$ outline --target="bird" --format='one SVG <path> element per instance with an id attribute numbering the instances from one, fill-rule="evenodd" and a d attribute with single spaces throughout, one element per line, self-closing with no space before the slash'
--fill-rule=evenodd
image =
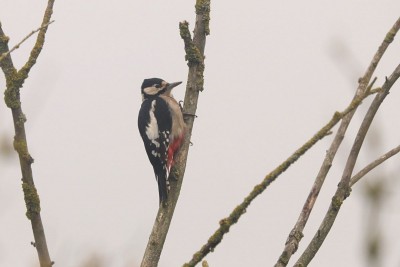
<path id="1" fill-rule="evenodd" d="M 170 170 L 174 163 L 174 156 L 182 144 L 185 132 L 185 124 L 182 112 L 181 107 L 170 91 L 183 82 L 179 82 L 169 83 L 162 79 L 158 78 L 144 79 L 141 87 L 142 101 L 141 107 L 138 116 L 138 129 L 143 141 L 148 158 L 153 167 L 156 180 L 158 184 L 159 198 L 159 205 L 167 200 L 170 187 L 168 178 Z"/>

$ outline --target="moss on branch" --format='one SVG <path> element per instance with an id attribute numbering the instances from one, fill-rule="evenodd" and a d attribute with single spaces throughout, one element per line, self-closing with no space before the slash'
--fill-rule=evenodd
<path id="1" fill-rule="evenodd" d="M 204 25 L 204 31 L 206 35 L 209 35 L 210 33 L 209 23 L 210 19 L 210 0 L 197 0 L 195 5 L 196 13 L 197 15 L 201 15 L 202 20 Z"/>
<path id="2" fill-rule="evenodd" d="M 189 25 L 187 21 L 184 21 L 179 23 L 180 33 L 181 38 L 184 40 L 185 50 L 185 60 L 188 61 L 188 67 L 198 64 L 202 63 L 203 59 L 203 58 L 199 50 L 193 42 L 191 36 L 189 29 Z"/>
<path id="3" fill-rule="evenodd" d="M 38 194 L 34 184 L 31 165 L 33 160 L 28 151 L 26 135 L 24 124 L 26 119 L 21 107 L 20 92 L 25 80 L 28 76 L 31 69 L 35 64 L 39 56 L 44 44 L 46 31 L 48 27 L 51 15 L 53 11 L 54 0 L 48 0 L 48 1 L 41 27 L 26 37 L 11 50 L 8 46 L 9 37 L 5 35 L 0 22 L 0 66 L 6 78 L 6 89 L 4 93 L 4 99 L 6 104 L 11 110 L 13 117 L 15 131 L 14 148 L 19 155 L 20 165 L 22 176 L 22 187 L 24 194 L 24 198 L 27 210 L 26 215 L 31 222 L 33 234 L 35 240 L 35 244 L 39 259 L 40 266 L 45 267 L 50 267 L 55 263 L 51 261 L 47 245 L 40 213 L 40 202 Z M 10 53 L 17 48 L 25 40 L 38 31 L 39 33 L 36 42 L 32 50 L 29 58 L 23 67 L 18 71 L 14 66 Z"/>
<path id="4" fill-rule="evenodd" d="M 27 144 L 25 140 L 17 140 L 15 139 L 13 144 L 14 148 L 21 157 L 29 163 L 31 163 L 33 162 L 32 158 L 29 153 L 28 150 Z"/>
<path id="5" fill-rule="evenodd" d="M 185 267 L 193 267 L 199 262 L 221 242 L 225 234 L 229 232 L 231 226 L 236 223 L 245 212 L 255 198 L 259 195 L 275 180 L 320 140 L 331 133 L 331 129 L 347 114 L 349 113 L 362 103 L 362 100 L 369 96 L 372 93 L 368 93 L 363 94 L 350 103 L 348 107 L 342 112 L 335 112 L 330 121 L 324 126 L 313 136 L 290 156 L 265 177 L 261 183 L 255 186 L 248 196 L 244 199 L 242 203 L 235 207 L 228 217 L 225 218 L 220 221 L 220 226 L 208 240 L 206 244 L 202 246 L 200 250 L 194 254 L 191 260 L 183 265 Z"/>
<path id="6" fill-rule="evenodd" d="M 22 185 L 26 207 L 27 211 L 26 210 L 26 215 L 29 220 L 31 220 L 33 216 L 34 216 L 40 213 L 41 208 L 40 207 L 40 201 L 39 196 L 36 189 L 34 185 L 29 184 L 23 181 Z"/>

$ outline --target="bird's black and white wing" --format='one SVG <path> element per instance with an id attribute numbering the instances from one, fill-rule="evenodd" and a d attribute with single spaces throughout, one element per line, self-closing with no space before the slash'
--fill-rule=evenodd
<path id="1" fill-rule="evenodd" d="M 171 129 L 172 123 L 171 115 L 167 104 L 161 97 L 153 97 L 155 98 L 150 98 L 143 101 L 139 114 L 138 121 L 138 126 L 140 134 L 143 140 L 148 157 L 153 167 L 158 184 L 159 192 L 160 203 L 167 198 L 169 188 L 168 175 L 169 175 L 167 165 L 167 154 L 170 140 L 169 139 L 169 129 Z"/>

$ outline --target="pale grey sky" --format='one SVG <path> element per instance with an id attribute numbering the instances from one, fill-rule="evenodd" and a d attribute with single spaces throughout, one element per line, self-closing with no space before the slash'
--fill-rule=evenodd
<path id="1" fill-rule="evenodd" d="M 186 81 L 187 73 L 183 46 L 178 27 L 179 21 L 188 20 L 193 30 L 195 0 L 153 1 L 84 1 L 56 1 L 53 16 L 55 23 L 49 28 L 44 49 L 22 90 L 23 109 L 28 119 L 26 126 L 30 151 L 35 160 L 33 167 L 34 178 L 42 201 L 42 214 L 51 255 L 57 266 L 75 267 L 95 253 L 110 267 L 135 266 L 140 263 L 158 206 L 157 186 L 137 129 L 137 113 L 141 104 L 140 87 L 143 78 L 159 77 L 169 81 Z M 334 111 L 344 109 L 351 99 L 360 77 L 386 33 L 400 15 L 400 1 L 393 1 L 234 1 L 220 0 L 211 2 L 211 32 L 206 45 L 205 89 L 200 96 L 184 184 L 160 263 L 160 267 L 179 266 L 189 259 L 218 227 L 218 221 L 229 214 L 264 176 L 302 144 L 331 117 Z M 217 249 L 206 258 L 212 266 L 272 266 L 280 255 L 288 234 L 295 222 L 332 137 L 321 142 L 273 184 L 253 203 L 237 225 L 233 226 Z M 395 176 L 399 173 L 399 158 L 394 158 L 354 188 L 351 197 L 346 200 L 334 226 L 325 243 L 310 266 L 363 266 L 362 236 L 366 211 L 362 196 L 365 182 L 386 175 L 391 176 L 386 205 L 382 213 L 386 253 L 383 266 L 399 266 L 400 186 Z M 0 266 L 27 267 L 37 260 L 36 252 L 29 244 L 33 239 L 30 224 L 26 219 L 17 158 L 14 152 L 11 157 L 0 156 Z M 46 1 L 1 0 L 0 20 L 12 46 L 40 24 Z M 381 137 L 378 147 L 372 150 L 365 147 L 360 158 L 359 168 L 386 151 L 399 144 L 398 109 L 400 105 L 400 86 L 396 85 L 384 103 L 372 127 Z M 298 251 L 302 251 L 315 232 L 336 188 L 352 139 L 369 101 L 365 102 L 351 125 L 350 134 L 339 154 L 306 229 Z M 388 50 L 376 74 L 379 86 L 400 61 L 400 42 L 398 37 Z M 0 140 L 12 141 L 13 131 L 10 111 L 0 103 Z M 14 64 L 19 68 L 25 62 L 34 38 L 13 53 Z M 176 98 L 183 99 L 184 85 L 175 89 Z M 2 75 L 0 87 L 4 89 L 5 83 Z"/>

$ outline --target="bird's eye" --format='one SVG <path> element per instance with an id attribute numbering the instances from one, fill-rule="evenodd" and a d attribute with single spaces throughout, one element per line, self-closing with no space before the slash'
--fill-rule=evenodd
<path id="1" fill-rule="evenodd" d="M 161 85 L 159 84 L 154 84 L 153 87 L 160 88 L 161 88 Z"/>

